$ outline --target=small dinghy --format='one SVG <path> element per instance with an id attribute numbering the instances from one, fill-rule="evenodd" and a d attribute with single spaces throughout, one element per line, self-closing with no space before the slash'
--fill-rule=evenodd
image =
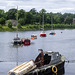
<path id="1" fill-rule="evenodd" d="M 37 39 L 37 35 L 36 34 L 32 34 L 31 37 L 32 41 L 34 39 Z"/>

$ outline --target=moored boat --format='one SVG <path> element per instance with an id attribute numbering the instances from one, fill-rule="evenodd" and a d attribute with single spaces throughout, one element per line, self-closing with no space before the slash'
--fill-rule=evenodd
<path id="1" fill-rule="evenodd" d="M 50 35 L 55 35 L 55 33 L 52 29 L 49 34 Z"/>
<path id="2" fill-rule="evenodd" d="M 31 39 L 37 39 L 37 35 L 36 34 L 32 34 L 31 37 Z"/>
<path id="3" fill-rule="evenodd" d="M 22 64 L 16 67 L 8 72 L 8 75 L 40 75 L 43 74 L 41 75 L 53 74 L 51 73 L 55 74 L 59 71 L 64 68 L 64 66 L 65 60 L 63 55 L 59 54 L 59 52 L 55 52 L 49 51 L 45 52 L 44 53 L 42 49 L 38 49 L 41 51 L 34 61 L 32 60 L 28 62 L 27 62 L 24 64 Z"/>
<path id="4" fill-rule="evenodd" d="M 50 32 L 49 35 L 55 35 L 55 33 L 53 29 L 53 24 L 52 15 L 51 17 L 51 27 L 52 27 Z"/>
<path id="5" fill-rule="evenodd" d="M 46 37 L 46 35 L 45 31 L 43 31 L 40 33 L 40 37 Z"/>
<path id="6" fill-rule="evenodd" d="M 46 37 L 46 34 L 44 30 L 44 14 L 43 16 L 43 23 L 42 21 L 43 29 L 42 27 L 43 31 L 40 33 L 40 37 Z"/>
<path id="7" fill-rule="evenodd" d="M 23 38 L 21 39 L 22 43 L 22 44 L 26 45 L 30 45 L 30 41 L 31 42 L 29 38 Z"/>
<path id="8" fill-rule="evenodd" d="M 16 36 L 12 41 L 12 42 L 14 45 L 18 45 L 22 44 L 22 42 L 20 38 L 18 37 L 18 33 Z"/>

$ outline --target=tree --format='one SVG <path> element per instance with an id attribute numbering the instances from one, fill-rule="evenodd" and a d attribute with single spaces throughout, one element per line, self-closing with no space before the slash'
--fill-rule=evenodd
<path id="1" fill-rule="evenodd" d="M 5 19 L 6 18 L 2 17 L 0 19 L 0 24 L 3 24 L 1 25 L 5 24 Z"/>
<path id="2" fill-rule="evenodd" d="M 24 18 L 25 16 L 25 11 L 22 9 L 18 11 L 18 18 Z"/>
<path id="3" fill-rule="evenodd" d="M 2 28 L 2 25 L 0 23 L 0 28 Z"/>
<path id="4" fill-rule="evenodd" d="M 46 10 L 45 9 L 41 9 L 40 12 L 40 13 L 44 14 L 42 13 L 46 13 Z"/>
<path id="5" fill-rule="evenodd" d="M 32 24 L 33 20 L 33 16 L 32 13 L 28 12 L 26 14 L 26 24 Z"/>
<path id="6" fill-rule="evenodd" d="M 4 17 L 4 10 L 0 9 L 0 18 L 3 17 Z"/>
<path id="7" fill-rule="evenodd" d="M 18 21 L 20 24 L 20 25 L 24 26 L 22 25 L 25 25 L 25 18 L 20 18 Z"/>
<path id="8" fill-rule="evenodd" d="M 35 8 L 32 8 L 29 12 L 33 13 L 31 14 L 36 14 L 37 13 Z"/>
<path id="9" fill-rule="evenodd" d="M 8 20 L 7 22 L 7 26 L 10 28 L 12 28 L 12 24 L 11 20 Z"/>
<path id="10" fill-rule="evenodd" d="M 18 29 L 22 28 L 20 23 L 17 24 Z"/>
<path id="11" fill-rule="evenodd" d="M 16 15 L 15 14 L 17 13 L 17 9 L 13 9 L 15 8 L 11 9 L 6 13 L 7 17 L 6 15 L 7 20 L 10 19 L 14 19 L 15 20 L 16 19 Z"/>

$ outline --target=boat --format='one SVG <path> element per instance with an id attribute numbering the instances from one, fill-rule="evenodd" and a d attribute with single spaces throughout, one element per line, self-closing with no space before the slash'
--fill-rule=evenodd
<path id="1" fill-rule="evenodd" d="M 26 45 L 30 45 L 30 41 L 31 42 L 29 38 L 23 38 L 21 39 L 22 43 L 22 44 Z"/>
<path id="2" fill-rule="evenodd" d="M 20 38 L 18 36 L 18 26 L 17 28 L 17 32 L 16 36 L 12 41 L 12 42 L 14 45 L 18 45 L 22 44 L 22 42 Z M 17 7 L 17 25 L 18 23 L 18 5 Z"/>
<path id="3" fill-rule="evenodd" d="M 30 39 L 26 38 L 22 38 L 22 39 L 18 37 L 18 26 L 17 28 L 17 32 L 16 39 L 15 37 L 12 41 L 14 45 L 22 45 L 22 44 L 26 45 L 30 45 Z M 17 7 L 17 22 L 18 22 L 18 5 Z M 18 24 L 18 23 L 17 23 L 17 24 Z"/>
<path id="4" fill-rule="evenodd" d="M 46 37 L 46 34 L 44 30 L 44 14 L 43 17 L 43 24 L 42 22 L 43 26 L 43 30 L 40 34 L 40 37 Z"/>
<path id="5" fill-rule="evenodd" d="M 18 33 L 16 36 L 12 41 L 12 42 L 14 45 L 18 45 L 22 44 L 22 42 L 20 38 L 18 37 Z"/>
<path id="6" fill-rule="evenodd" d="M 51 74 L 49 75 L 54 74 L 56 75 L 60 70 L 64 68 L 65 61 L 65 57 L 62 55 L 58 53 L 60 52 L 46 51 L 45 52 L 41 49 L 39 49 L 40 53 L 38 55 L 35 60 L 31 60 L 22 64 L 17 66 L 8 72 L 8 75 L 44 75 Z"/>
<path id="7" fill-rule="evenodd" d="M 36 34 L 32 34 L 31 37 L 32 41 L 34 39 L 37 39 L 37 35 Z"/>
<path id="8" fill-rule="evenodd" d="M 46 37 L 46 35 L 45 31 L 43 31 L 40 33 L 40 37 Z"/>
<path id="9" fill-rule="evenodd" d="M 52 29 L 49 34 L 50 35 L 55 35 L 55 33 Z"/>
<path id="10" fill-rule="evenodd" d="M 55 33 L 53 29 L 53 25 L 52 16 L 51 17 L 51 26 L 52 28 L 49 34 L 50 35 L 55 35 Z"/>

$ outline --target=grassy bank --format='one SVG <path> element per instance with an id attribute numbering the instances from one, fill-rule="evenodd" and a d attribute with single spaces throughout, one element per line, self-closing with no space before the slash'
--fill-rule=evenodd
<path id="1" fill-rule="evenodd" d="M 29 30 L 27 31 L 32 30 L 40 30 L 41 27 L 42 29 L 42 25 L 24 25 L 26 26 L 21 26 L 21 28 L 18 28 L 18 31 L 26 31 Z M 75 25 L 63 24 L 53 24 L 53 30 L 54 29 L 75 29 Z M 0 31 L 16 31 L 17 29 L 17 27 L 14 27 L 10 28 L 6 26 L 2 26 L 1 28 L 0 26 Z M 44 26 L 45 30 L 50 30 L 52 27 L 50 24 L 45 24 Z"/>

